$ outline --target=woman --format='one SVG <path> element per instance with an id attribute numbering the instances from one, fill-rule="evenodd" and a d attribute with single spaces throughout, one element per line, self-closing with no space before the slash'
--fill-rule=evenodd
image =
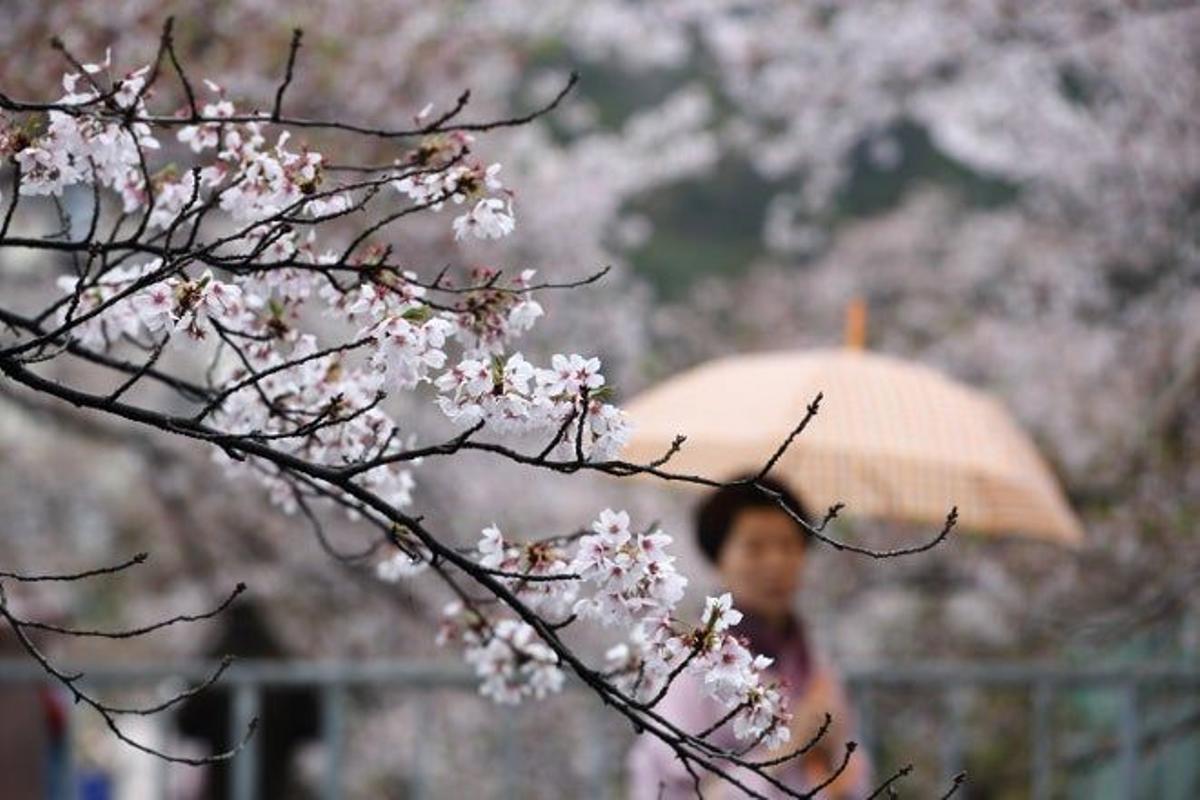
<path id="1" fill-rule="evenodd" d="M 751 760 L 783 756 L 812 739 L 828 712 L 834 720 L 829 730 L 809 753 L 770 769 L 773 778 L 800 792 L 823 782 L 842 762 L 851 730 L 850 709 L 840 682 L 830 666 L 813 653 L 802 622 L 794 610 L 806 553 L 806 531 L 772 499 L 750 485 L 737 485 L 719 489 L 698 508 L 696 529 L 700 548 L 717 570 L 722 587 L 730 592 L 744 619 L 732 630 L 747 640 L 750 651 L 775 659 L 769 671 L 787 687 L 793 716 L 791 742 L 776 752 L 752 752 L 746 756 Z M 697 795 L 693 777 L 669 747 L 653 736 L 641 736 L 629 755 L 632 800 L 668 800 Z M 702 732 L 724 716 L 724 709 L 704 695 L 699 680 L 685 674 L 678 677 L 657 710 L 682 729 L 692 733 Z M 865 753 L 857 750 L 843 774 L 819 796 L 833 799 L 865 796 L 870 775 Z M 701 789 L 705 798 L 743 796 L 739 789 L 696 767 L 702 778 Z M 776 787 L 744 770 L 729 770 L 739 782 L 767 797 L 783 796 Z M 757 482 L 776 493 L 800 518 L 807 518 L 798 500 L 787 488 L 767 478 Z M 710 735 L 708 741 L 727 750 L 740 749 L 729 724 Z"/>

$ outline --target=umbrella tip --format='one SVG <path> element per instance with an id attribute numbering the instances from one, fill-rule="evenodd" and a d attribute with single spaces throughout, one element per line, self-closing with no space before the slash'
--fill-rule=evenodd
<path id="1" fill-rule="evenodd" d="M 867 335 L 867 307 L 865 299 L 860 296 L 856 296 L 849 301 L 846 307 L 845 317 L 844 340 L 845 347 L 857 350 L 865 350 Z"/>

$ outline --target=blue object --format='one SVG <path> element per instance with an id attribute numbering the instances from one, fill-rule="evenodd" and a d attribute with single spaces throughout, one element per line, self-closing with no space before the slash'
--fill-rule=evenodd
<path id="1" fill-rule="evenodd" d="M 78 800 L 113 800 L 113 787 L 111 779 L 105 772 L 82 772 L 77 779 L 78 791 L 77 796 Z"/>

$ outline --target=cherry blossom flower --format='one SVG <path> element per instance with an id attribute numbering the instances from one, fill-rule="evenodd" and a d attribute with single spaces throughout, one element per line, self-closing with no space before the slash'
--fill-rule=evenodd
<path id="1" fill-rule="evenodd" d="M 709 626 L 714 633 L 719 633 L 730 627 L 737 625 L 742 619 L 743 614 L 732 606 L 732 595 L 727 592 L 715 597 L 707 597 L 703 618 L 704 623 Z"/>
<path id="2" fill-rule="evenodd" d="M 597 358 L 586 358 L 577 354 L 570 355 L 556 354 L 551 358 L 552 370 L 539 370 L 538 377 L 542 389 L 549 395 L 578 394 L 584 387 L 590 390 L 605 385 L 604 377 L 599 371 L 601 361 Z"/>
<path id="3" fill-rule="evenodd" d="M 423 321 L 413 321 L 402 314 L 388 316 L 366 331 L 376 341 L 376 348 L 370 357 L 371 363 L 383 378 L 384 385 L 395 388 L 410 389 L 429 378 L 431 371 L 444 366 L 446 358 L 443 348 L 453 328 L 452 324 L 443 318 L 435 317 Z"/>
<path id="4" fill-rule="evenodd" d="M 153 333 L 173 327 L 175 322 L 176 299 L 174 290 L 166 283 L 158 283 L 134 295 L 130 301 L 137 312 L 143 326 L 149 331 Z"/>
<path id="5" fill-rule="evenodd" d="M 452 222 L 456 239 L 463 239 L 470 235 L 483 239 L 498 239 L 508 235 L 515 229 L 515 222 L 511 201 L 506 202 L 496 197 L 479 199 L 468 213 L 459 216 Z"/>

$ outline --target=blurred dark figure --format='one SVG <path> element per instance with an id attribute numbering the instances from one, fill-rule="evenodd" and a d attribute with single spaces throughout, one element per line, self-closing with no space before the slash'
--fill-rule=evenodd
<path id="1" fill-rule="evenodd" d="M 62 780 L 65 774 L 63 756 L 67 730 L 67 705 L 58 687 L 33 683 L 0 683 L 0 795 L 7 800 L 56 800 L 68 797 L 67 789 Z M 12 632 L 6 628 L 0 631 L 0 659 L 28 659 L 28 655 Z"/>
<path id="2" fill-rule="evenodd" d="M 261 695 L 257 728 L 253 737 L 258 753 L 256 797 L 264 799 L 301 796 L 291 782 L 291 769 L 296 750 L 317 735 L 319 723 L 319 708 L 316 691 L 306 688 L 266 688 Z M 243 659 L 281 659 L 287 655 L 272 633 L 258 608 L 250 602 L 241 601 L 224 613 L 225 629 L 207 654 L 216 660 L 227 654 Z M 207 742 L 211 753 L 224 752 L 241 739 L 242 731 L 231 737 L 232 693 L 226 689 L 210 688 L 185 702 L 177 717 L 178 728 L 183 735 Z M 206 800 L 225 800 L 229 795 L 229 761 L 206 767 L 205 784 L 200 796 Z"/>

